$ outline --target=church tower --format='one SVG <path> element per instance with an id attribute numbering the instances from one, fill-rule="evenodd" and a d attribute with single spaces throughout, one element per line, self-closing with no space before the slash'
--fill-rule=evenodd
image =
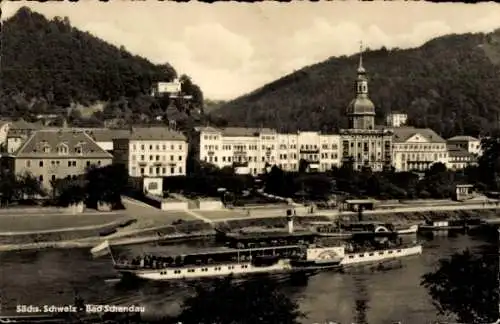
<path id="1" fill-rule="evenodd" d="M 348 128 L 353 129 L 374 129 L 375 123 L 375 106 L 368 96 L 368 79 L 366 75 L 366 71 L 363 65 L 363 57 L 362 59 L 363 48 L 361 44 L 360 51 L 359 62 L 357 72 L 357 77 L 355 83 L 356 97 L 349 104 L 346 111 L 346 114 L 348 118 L 349 124 Z"/>

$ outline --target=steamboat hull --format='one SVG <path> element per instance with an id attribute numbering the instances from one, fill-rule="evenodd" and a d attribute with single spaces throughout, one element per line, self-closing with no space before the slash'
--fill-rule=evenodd
<path id="1" fill-rule="evenodd" d="M 372 263 L 379 263 L 388 261 L 422 254 L 422 247 L 423 246 L 419 245 L 403 248 L 388 249 L 379 251 L 373 251 L 361 253 L 347 253 L 344 258 L 340 264 L 344 267 L 348 267 L 365 264 Z"/>
<path id="2" fill-rule="evenodd" d="M 179 280 L 183 281 L 198 280 L 208 280 L 226 277 L 230 275 L 236 278 L 245 277 L 250 277 L 267 274 L 268 275 L 279 275 L 297 272 L 300 269 L 294 269 L 289 262 L 282 260 L 276 264 L 268 266 L 256 266 L 250 263 L 242 263 L 234 265 L 220 265 L 195 268 L 173 269 L 174 268 L 162 269 L 115 269 L 122 276 L 122 280 L 135 280 L 174 281 Z"/>

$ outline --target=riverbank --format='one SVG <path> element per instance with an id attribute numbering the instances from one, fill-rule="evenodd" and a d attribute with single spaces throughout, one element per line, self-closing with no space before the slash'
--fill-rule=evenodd
<path id="1" fill-rule="evenodd" d="M 239 216 L 232 218 L 216 218 L 210 223 L 199 220 L 182 222 L 173 226 L 169 220 L 168 225 L 133 228 L 119 228 L 119 221 L 123 222 L 123 218 L 118 218 L 113 222 L 92 227 L 66 228 L 49 231 L 35 231 L 27 233 L 0 233 L 0 251 L 6 251 L 57 248 L 91 248 L 106 239 L 110 241 L 110 245 L 126 245 L 161 241 L 166 243 L 179 241 L 205 239 L 215 236 L 214 226 L 225 230 L 236 231 L 247 228 L 284 228 L 286 224 L 285 214 L 280 212 L 275 215 L 269 216 L 258 215 L 252 216 Z M 425 205 L 419 206 L 369 211 L 363 212 L 363 220 L 389 222 L 402 225 L 410 225 L 421 224 L 429 220 L 458 219 L 479 217 L 484 220 L 497 219 L 500 211 L 497 204 L 480 204 L 480 209 L 471 204 L 434 205 Z M 357 220 L 358 214 L 354 212 L 343 212 L 318 210 L 315 214 L 299 216 L 295 220 L 297 227 L 308 227 L 311 222 L 318 221 L 330 221 L 340 218 L 344 220 Z M 104 230 L 114 230 L 118 231 L 109 235 L 101 235 Z"/>

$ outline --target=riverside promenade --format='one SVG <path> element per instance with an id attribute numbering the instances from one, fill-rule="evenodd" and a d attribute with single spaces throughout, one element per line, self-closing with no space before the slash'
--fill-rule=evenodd
<path id="1" fill-rule="evenodd" d="M 172 240 L 195 239 L 213 236 L 215 232 L 212 227 L 219 223 L 230 223 L 235 221 L 267 219 L 283 217 L 290 206 L 283 205 L 270 207 L 238 208 L 207 211 L 194 210 L 184 211 L 162 211 L 136 200 L 125 198 L 124 203 L 126 207 L 126 211 L 99 213 L 95 212 L 79 214 L 51 214 L 25 215 L 21 213 L 17 215 L 0 213 L 0 224 L 4 224 L 3 228 L 4 232 L 0 232 L 0 251 L 22 250 L 52 248 L 82 248 L 93 247 L 105 239 L 109 240 L 111 245 L 122 245 L 135 244 L 165 240 Z M 378 209 L 363 211 L 366 216 L 389 217 L 393 214 L 458 211 L 463 210 L 474 211 L 500 209 L 500 201 L 482 197 L 465 202 L 456 202 L 449 200 L 431 200 L 409 201 L 396 204 L 380 204 Z M 93 230 L 94 235 L 68 239 L 63 235 L 58 239 L 46 241 L 34 241 L 18 242 L 11 244 L 2 244 L 1 239 L 3 237 L 27 235 L 31 237 L 48 233 L 75 233 Z M 325 216 L 333 220 L 345 216 L 356 215 L 357 212 L 333 210 L 314 210 L 298 204 L 293 205 L 298 210 L 297 217 L 308 216 Z M 162 235 L 158 234 L 175 222 L 188 223 L 194 221 L 199 224 L 206 223 L 202 230 L 185 233 L 175 232 Z M 133 224 L 122 228 L 116 228 L 116 232 L 104 237 L 97 234 L 97 230 L 118 224 L 132 217 L 137 221 Z"/>

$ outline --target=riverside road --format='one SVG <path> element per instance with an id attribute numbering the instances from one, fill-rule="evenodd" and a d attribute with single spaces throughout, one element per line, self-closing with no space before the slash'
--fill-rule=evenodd
<path id="1" fill-rule="evenodd" d="M 473 248 L 486 243 L 465 236 L 459 236 L 454 238 L 438 237 L 424 242 L 424 255 L 405 260 L 402 268 L 375 272 L 368 271 L 358 274 L 321 273 L 309 279 L 308 283 L 300 286 L 283 283 L 281 288 L 299 302 L 301 309 L 309 315 L 304 323 L 336 321 L 343 323 L 361 322 L 374 323 L 389 323 L 401 320 L 406 324 L 420 324 L 442 319 L 438 315 L 425 288 L 420 286 L 421 276 L 425 273 L 434 270 L 439 259 L 460 251 L 467 247 Z M 98 304 L 127 305 L 133 304 L 146 307 L 146 315 L 167 314 L 178 311 L 183 297 L 192 291 L 191 287 L 178 283 L 148 283 L 138 288 L 121 288 L 115 284 L 107 283 L 107 279 L 115 278 L 109 257 L 92 261 L 88 248 L 36 251 L 0 252 L 0 290 L 2 294 L 2 315 L 15 315 L 16 305 L 35 305 L 46 304 L 65 305 L 73 303 L 74 291 L 77 290 L 87 303 Z M 198 247 L 201 243 L 192 243 L 188 245 L 158 247 L 148 244 L 120 248 L 126 252 L 135 254 L 160 248 L 175 253 L 187 252 Z"/>

